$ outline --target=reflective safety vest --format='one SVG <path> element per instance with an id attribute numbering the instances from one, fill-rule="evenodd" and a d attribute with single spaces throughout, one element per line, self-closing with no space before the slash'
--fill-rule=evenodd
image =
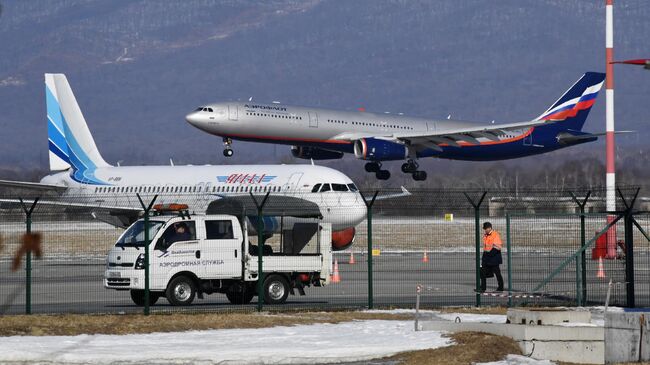
<path id="1" fill-rule="evenodd" d="M 492 250 L 492 248 L 495 248 L 501 251 L 503 245 L 500 236 L 498 232 L 494 230 L 493 230 L 488 234 L 484 234 L 483 240 L 484 242 L 484 251 L 488 252 Z"/>

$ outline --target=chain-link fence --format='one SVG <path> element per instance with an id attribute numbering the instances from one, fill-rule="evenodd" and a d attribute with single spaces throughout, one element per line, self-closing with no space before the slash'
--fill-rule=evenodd
<path id="1" fill-rule="evenodd" d="M 0 242 L 0 313 L 103 313 L 142 312 L 145 282 L 149 282 L 151 311 L 193 310 L 198 311 L 224 310 L 413 307 L 417 284 L 427 287 L 421 306 L 474 305 L 599 305 L 605 302 L 609 280 L 613 281 L 610 304 L 628 305 L 629 275 L 626 269 L 626 243 L 633 242 L 636 305 L 649 305 L 650 293 L 647 232 L 650 228 L 650 217 L 636 212 L 632 242 L 624 229 L 625 207 L 637 189 L 620 189 L 619 212 L 603 213 L 605 189 L 574 189 L 570 191 L 476 191 L 446 189 L 409 191 L 393 190 L 358 192 L 348 190 L 316 193 L 271 193 L 265 203 L 266 191 L 229 194 L 147 192 L 85 195 L 55 194 L 37 196 L 11 192 L 0 198 Z M 504 240 L 502 272 L 506 285 L 505 292 L 491 292 L 497 282 L 488 278 L 488 293 L 477 293 L 481 243 L 481 223 L 489 220 Z M 143 215 L 139 194 L 145 206 L 155 198 L 154 204 L 187 203 L 190 216 L 172 212 L 148 215 L 148 226 L 125 228 Z M 620 217 L 615 235 L 602 245 L 611 217 Z M 258 304 L 259 281 L 265 302 Z M 261 257 L 263 280 L 257 280 Z M 150 241 L 149 258 L 145 257 L 147 237 Z M 26 235 L 27 226 L 40 236 Z M 149 266 L 149 281 L 145 280 L 144 268 Z M 171 305 L 185 303 L 191 295 L 192 305 Z M 32 214 L 28 211 L 38 196 Z"/>

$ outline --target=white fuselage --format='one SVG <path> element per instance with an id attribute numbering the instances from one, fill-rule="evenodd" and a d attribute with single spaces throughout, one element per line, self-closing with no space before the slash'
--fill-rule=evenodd
<path id="1" fill-rule="evenodd" d="M 140 194 L 146 202 L 158 194 L 157 203 L 165 204 L 176 203 L 188 204 L 191 212 L 203 213 L 210 202 L 226 197 L 252 194 L 262 195 L 268 192 L 272 195 L 280 195 L 300 198 L 317 204 L 320 208 L 324 222 L 331 223 L 334 231 L 355 226 L 365 218 L 366 206 L 354 183 L 344 174 L 331 168 L 311 165 L 255 165 L 193 166 L 140 166 L 99 168 L 91 172 L 92 176 L 88 181 L 78 181 L 67 171 L 46 176 L 40 182 L 53 185 L 63 185 L 68 187 L 61 199 L 77 203 L 83 203 L 103 207 L 126 207 L 137 208 L 141 206 L 136 194 Z M 312 192 L 316 184 L 329 184 L 338 188 L 320 192 Z"/>

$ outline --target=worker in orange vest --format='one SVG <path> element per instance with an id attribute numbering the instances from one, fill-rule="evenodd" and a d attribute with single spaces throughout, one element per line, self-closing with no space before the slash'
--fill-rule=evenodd
<path id="1" fill-rule="evenodd" d="M 480 274 L 481 280 L 481 290 L 483 293 L 486 289 L 486 278 L 496 276 L 498 287 L 496 291 L 504 291 L 504 286 L 503 279 L 500 270 L 499 265 L 502 264 L 502 259 L 501 250 L 503 245 L 499 233 L 492 228 L 492 224 L 489 222 L 484 222 L 483 227 L 484 232 L 483 241 L 483 250 Z"/>

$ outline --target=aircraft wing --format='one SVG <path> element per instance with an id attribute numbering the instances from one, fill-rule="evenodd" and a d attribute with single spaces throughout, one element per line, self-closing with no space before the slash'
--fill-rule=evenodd
<path id="1" fill-rule="evenodd" d="M 95 203 L 89 203 L 71 202 L 47 200 L 38 200 L 36 208 L 43 207 L 81 210 L 86 211 L 94 218 L 101 221 L 117 227 L 125 228 L 139 218 L 142 212 L 141 208 L 121 206 L 103 205 L 99 202 Z M 21 207 L 21 201 L 18 199 L 0 199 L 0 209 L 8 209 Z M 33 204 L 34 199 L 23 199 L 24 204 L 29 207 Z"/>
<path id="2" fill-rule="evenodd" d="M 65 191 L 68 187 L 61 185 L 54 185 L 46 184 L 31 182 L 15 181 L 7 180 L 0 180 L 0 187 L 14 188 L 18 188 L 37 191 L 51 191 L 60 192 Z"/>
<path id="3" fill-rule="evenodd" d="M 565 119 L 565 118 L 555 120 L 536 119 L 531 121 L 514 123 L 500 124 L 488 124 L 436 131 L 408 132 L 402 132 L 382 134 L 360 133 L 344 133 L 337 136 L 333 139 L 353 141 L 363 138 L 374 138 L 418 146 L 418 145 L 439 150 L 441 149 L 439 145 L 459 146 L 461 142 L 470 145 L 479 144 L 478 138 L 484 138 L 493 141 L 499 141 L 499 137 L 504 135 L 511 131 L 527 129 Z"/>

